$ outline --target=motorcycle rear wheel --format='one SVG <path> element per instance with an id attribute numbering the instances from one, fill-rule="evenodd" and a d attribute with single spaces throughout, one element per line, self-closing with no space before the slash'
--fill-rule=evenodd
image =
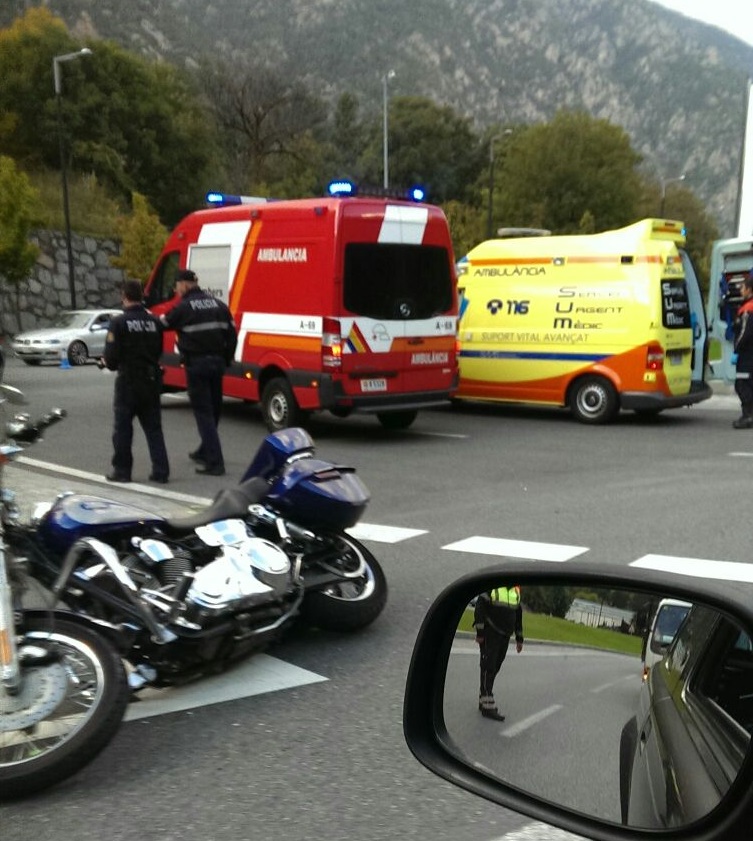
<path id="1" fill-rule="evenodd" d="M 22 797 L 48 787 L 74 774 L 93 759 L 113 738 L 124 716 L 130 693 L 122 661 L 108 641 L 84 625 L 54 616 L 25 617 L 19 651 L 40 654 L 55 650 L 56 657 L 38 659 L 36 664 L 23 666 L 23 681 L 19 694 L 10 695 L 0 688 L 0 800 Z"/>
<path id="2" fill-rule="evenodd" d="M 364 574 L 354 579 L 345 579 L 322 590 L 315 590 L 307 593 L 301 606 L 301 615 L 304 621 L 323 630 L 350 631 L 365 627 L 377 618 L 386 604 L 388 589 L 385 575 L 376 558 L 360 542 L 346 534 L 338 534 L 330 538 L 339 543 L 341 548 L 339 555 L 345 569 L 350 565 L 354 566 L 362 560 L 365 566 Z"/>

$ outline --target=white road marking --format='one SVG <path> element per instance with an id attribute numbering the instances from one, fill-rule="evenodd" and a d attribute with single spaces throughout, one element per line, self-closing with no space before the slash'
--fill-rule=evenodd
<path id="1" fill-rule="evenodd" d="M 654 570 L 701 578 L 708 578 L 727 581 L 739 581 L 753 584 L 753 563 L 746 563 L 670 556 L 655 554 L 648 554 L 628 564 L 632 567 Z"/>
<path id="2" fill-rule="evenodd" d="M 107 481 L 103 475 L 57 465 L 41 461 L 24 456 L 15 459 L 16 463 L 26 465 L 30 467 L 53 472 L 64 477 L 70 477 L 83 481 L 94 483 L 113 488 L 113 483 Z M 133 482 L 117 485 L 118 489 L 132 491 L 142 496 L 147 495 L 163 498 L 192 505 L 209 505 L 212 501 L 211 499 L 198 497 L 168 490 L 162 486 L 158 489 L 154 486 Z M 134 504 L 138 505 L 138 501 L 134 499 Z M 54 493 L 60 492 L 56 489 Z"/>
<path id="3" fill-rule="evenodd" d="M 626 676 L 591 689 L 591 693 L 597 694 L 618 686 L 623 683 L 636 681 L 634 675 L 626 675 Z"/>
<path id="4" fill-rule="evenodd" d="M 457 551 L 499 556 L 513 557 L 534 560 L 561 562 L 569 560 L 588 551 L 588 547 L 569 546 L 565 545 L 475 536 L 446 545 L 442 548 L 451 551 Z"/>
<path id="5" fill-rule="evenodd" d="M 370 540 L 381 543 L 394 544 L 427 533 L 425 530 L 386 526 L 364 523 L 359 523 L 355 526 L 346 530 L 348 534 L 359 540 Z"/>
<path id="6" fill-rule="evenodd" d="M 518 735 L 543 720 L 562 709 L 562 705 L 552 705 L 514 724 L 501 729 L 500 734 L 506 738 L 511 738 Z"/>
<path id="7" fill-rule="evenodd" d="M 418 430 L 416 430 L 415 434 L 427 437 L 449 438 L 458 439 L 467 439 L 469 436 L 466 434 L 444 433 L 438 432 L 425 432 Z"/>
<path id="8" fill-rule="evenodd" d="M 728 455 L 731 457 L 740 457 L 742 458 L 753 457 L 753 452 L 730 452 Z"/>
<path id="9" fill-rule="evenodd" d="M 519 829 L 491 841 L 583 841 L 583 837 L 579 835 L 575 835 L 566 831 L 552 827 L 551 825 L 540 823 L 531 823 Z"/>
<path id="10" fill-rule="evenodd" d="M 161 689 L 148 688 L 138 693 L 139 700 L 129 704 L 124 720 L 129 721 L 183 711 L 214 704 L 324 681 L 328 678 L 290 664 L 265 654 L 256 654 L 247 661 L 220 675 L 205 677 L 186 685 Z"/>

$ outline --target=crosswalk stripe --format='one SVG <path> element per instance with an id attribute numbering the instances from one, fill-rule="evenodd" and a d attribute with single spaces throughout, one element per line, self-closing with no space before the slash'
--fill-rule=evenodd
<path id="1" fill-rule="evenodd" d="M 695 577 L 729 581 L 739 581 L 753 584 L 753 564 L 737 562 L 670 556 L 655 554 L 648 554 L 628 564 L 632 567 L 675 573 Z"/>
<path id="2" fill-rule="evenodd" d="M 359 523 L 355 526 L 347 530 L 348 534 L 359 540 L 371 540 L 375 542 L 394 544 L 427 533 L 426 530 L 397 527 L 376 525 L 377 524 Z"/>
<path id="3" fill-rule="evenodd" d="M 324 681 L 328 678 L 265 654 L 257 654 L 220 675 L 208 676 L 189 684 L 161 689 L 146 688 L 137 694 L 138 700 L 130 704 L 126 712 L 125 720 L 130 721 L 188 710 L 209 705 Z"/>
<path id="4" fill-rule="evenodd" d="M 477 536 L 473 536 L 441 547 L 446 550 L 544 561 L 563 562 L 578 556 L 588 551 L 588 547 L 575 546 Z"/>

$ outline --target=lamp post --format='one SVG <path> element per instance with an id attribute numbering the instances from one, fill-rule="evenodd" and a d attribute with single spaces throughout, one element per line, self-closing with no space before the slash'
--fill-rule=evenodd
<path id="1" fill-rule="evenodd" d="M 666 189 L 667 184 L 684 181 L 686 177 L 686 173 L 684 173 L 676 177 L 668 178 L 661 178 L 661 198 L 660 217 L 663 217 L 665 213 Z"/>
<path id="2" fill-rule="evenodd" d="M 65 146 L 63 134 L 62 105 L 62 85 L 60 64 L 65 62 L 72 61 L 80 57 L 89 55 L 93 52 L 88 48 L 82 48 L 81 50 L 71 53 L 61 55 L 53 57 L 53 69 L 54 89 L 57 105 L 57 114 L 62 185 L 65 228 L 71 308 L 76 310 L 76 303 L 71 235 L 69 203 Z"/>
<path id="3" fill-rule="evenodd" d="M 389 71 L 382 76 L 383 96 L 383 185 L 386 190 L 389 186 L 388 140 L 388 81 L 396 76 L 394 69 Z"/>
<path id="4" fill-rule="evenodd" d="M 493 221 L 492 223 L 493 209 L 494 179 L 494 165 L 495 161 L 494 152 L 494 145 L 495 141 L 512 134 L 512 129 L 507 129 L 501 134 L 492 136 L 489 141 L 489 172 L 487 230 L 487 238 L 493 237 Z"/>

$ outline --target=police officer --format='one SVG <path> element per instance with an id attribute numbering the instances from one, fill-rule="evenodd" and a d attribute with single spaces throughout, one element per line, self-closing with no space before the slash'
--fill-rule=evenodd
<path id="1" fill-rule="evenodd" d="M 123 286 L 122 297 L 123 313 L 112 319 L 106 341 L 102 365 L 117 372 L 113 403 L 114 415 L 112 471 L 105 477 L 111 482 L 131 482 L 132 460 L 133 418 L 137 417 L 145 435 L 152 465 L 149 481 L 165 484 L 169 477 L 169 465 L 162 428 L 160 399 L 161 387 L 161 373 L 159 362 L 162 351 L 162 326 L 158 318 L 149 313 L 142 303 L 142 286 L 138 280 L 126 280 Z"/>
<path id="2" fill-rule="evenodd" d="M 474 626 L 476 630 L 476 641 L 479 645 L 480 653 L 480 684 L 479 709 L 482 716 L 504 722 L 505 716 L 498 711 L 493 694 L 493 684 L 506 656 L 511 636 L 515 635 L 517 652 L 521 653 L 523 646 L 522 611 L 519 585 L 509 587 L 499 587 L 478 596 L 474 612 Z"/>
<path id="3" fill-rule="evenodd" d="M 201 443 L 197 450 L 188 455 L 198 463 L 196 473 L 216 476 L 225 475 L 224 458 L 218 433 L 222 402 L 222 380 L 225 370 L 232 363 L 237 343 L 237 333 L 233 317 L 225 304 L 200 288 L 196 274 L 190 270 L 180 270 L 176 278 L 176 289 L 181 298 L 180 302 L 162 317 L 163 323 L 167 328 L 177 330 L 179 352 L 186 371 L 188 395 L 193 411 Z"/>
<path id="4" fill-rule="evenodd" d="M 735 382 L 735 390 L 740 400 L 742 412 L 741 417 L 733 422 L 733 427 L 737 429 L 746 429 L 753 428 L 753 271 L 742 281 L 741 290 L 743 302 L 737 311 L 734 323 L 734 352 L 732 359 L 736 367 Z"/>

